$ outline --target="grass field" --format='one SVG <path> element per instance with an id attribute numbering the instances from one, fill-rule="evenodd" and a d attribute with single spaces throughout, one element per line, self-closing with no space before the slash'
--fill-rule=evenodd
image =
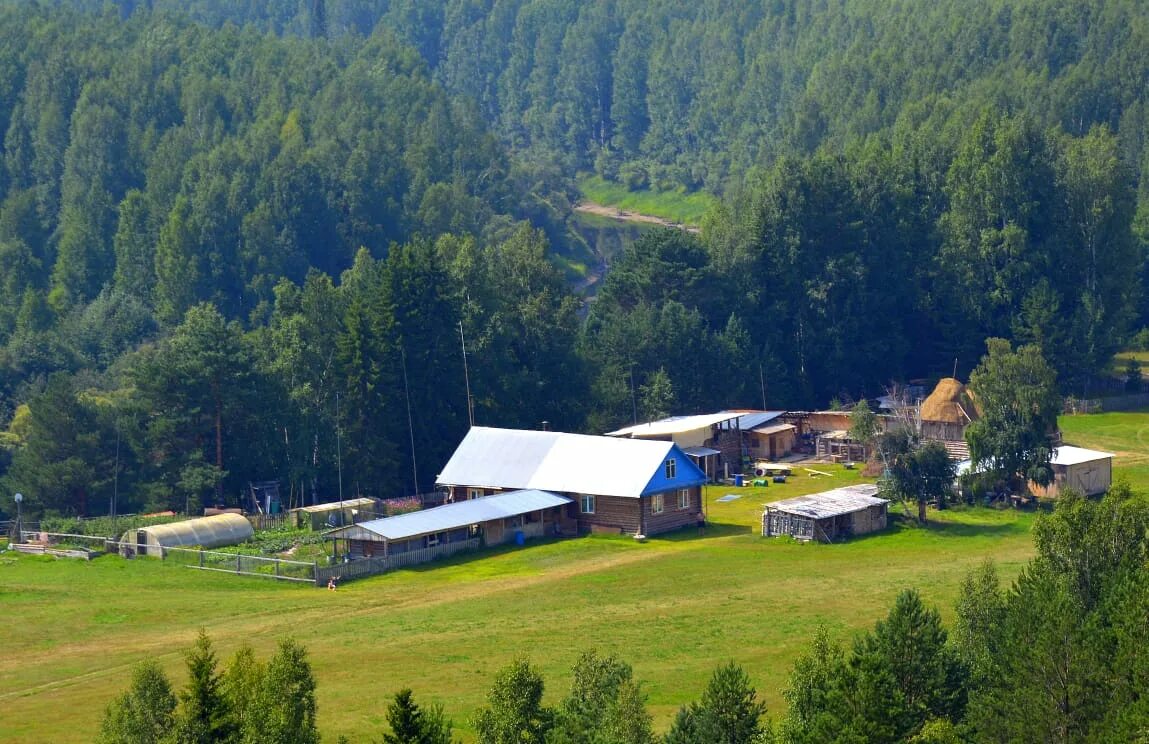
<path id="1" fill-rule="evenodd" d="M 1104 413 L 1060 417 L 1059 423 L 1065 443 L 1114 453 L 1116 457 L 1114 466 L 1115 478 L 1123 478 L 1136 489 L 1149 491 L 1149 412 L 1108 412 Z"/>
<path id="2" fill-rule="evenodd" d="M 795 476 L 787 485 L 738 489 L 740 500 L 714 503 L 732 488 L 709 488 L 707 498 L 712 525 L 703 536 L 692 530 L 640 544 L 628 538 L 595 536 L 506 549 L 348 584 L 336 592 L 200 572 L 152 561 L 104 557 L 88 563 L 0 555 L 0 604 L 6 612 L 1 639 L 7 660 L 0 668 L 0 709 L 4 709 L 4 741 L 90 742 L 104 705 L 124 687 L 133 663 L 156 657 L 182 685 L 181 652 L 202 625 L 226 658 L 245 640 L 266 658 L 278 638 L 292 634 L 309 648 L 319 684 L 320 723 L 326 739 L 345 733 L 355 742 L 380 737 L 387 697 L 402 685 L 414 688 L 418 701 L 441 701 L 469 742 L 469 716 L 480 706 L 496 670 L 520 654 L 529 657 L 546 674 L 550 701 L 565 693 L 569 667 L 581 650 L 592 648 L 622 655 L 645 683 L 657 727 L 665 729 L 678 706 L 698 695 L 716 664 L 734 658 L 748 670 L 772 710 L 778 712 L 788 668 L 820 622 L 844 640 L 885 613 L 899 589 L 915 586 L 949 618 L 962 574 L 986 557 L 994 557 L 1009 576 L 1030 556 L 1032 513 L 982 510 L 941 512 L 928 530 L 900 522 L 884 533 L 837 545 L 805 545 L 755 534 L 763 502 L 858 481 L 858 472 L 822 465 L 832 477 Z"/>
<path id="3" fill-rule="evenodd" d="M 681 191 L 655 191 L 649 190 L 629 191 L 625 186 L 607 181 L 599 176 L 588 176 L 579 180 L 578 189 L 585 199 L 598 204 L 662 218 L 689 225 L 698 225 L 705 213 L 715 202 L 713 196 L 700 192 L 688 193 Z"/>

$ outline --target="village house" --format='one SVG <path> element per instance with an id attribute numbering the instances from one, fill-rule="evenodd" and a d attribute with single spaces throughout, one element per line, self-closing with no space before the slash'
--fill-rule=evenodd
<path id="1" fill-rule="evenodd" d="M 510 491 L 533 489 L 571 499 L 568 514 L 572 524 L 579 532 L 597 531 L 641 535 L 654 535 L 698 523 L 703 517 L 701 488 L 707 477 L 679 445 L 668 441 L 653 441 L 541 431 L 472 427 L 437 479 L 437 486 L 447 492 L 448 502 L 459 502 Z"/>
<path id="2" fill-rule="evenodd" d="M 669 417 L 608 432 L 605 436 L 675 442 L 699 466 L 711 482 L 726 478 L 734 474 L 753 471 L 759 462 L 767 462 L 788 456 L 794 448 L 797 428 L 794 424 L 781 421 L 784 411 L 729 410 L 716 413 Z"/>

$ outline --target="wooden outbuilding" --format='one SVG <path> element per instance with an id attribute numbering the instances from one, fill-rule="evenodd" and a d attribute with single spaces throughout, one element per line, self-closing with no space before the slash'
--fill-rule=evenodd
<path id="1" fill-rule="evenodd" d="M 302 528 L 306 527 L 317 531 L 322 529 L 339 527 L 357 522 L 375 519 L 382 512 L 377 499 L 362 497 L 302 507 L 291 510 L 296 526 Z"/>
<path id="2" fill-rule="evenodd" d="M 1073 489 L 1087 496 L 1093 496 L 1105 493 L 1112 483 L 1112 467 L 1114 454 L 1066 445 L 1055 447 L 1050 464 L 1055 479 L 1047 486 L 1043 487 L 1031 482 L 1028 489 L 1035 495 L 1041 497 L 1054 497 L 1066 489 Z"/>
<path id="3" fill-rule="evenodd" d="M 430 560 L 453 551 L 451 547 L 466 543 L 468 547 L 490 546 L 556 534 L 561 531 L 563 524 L 571 521 L 566 513 L 572 502 L 570 498 L 539 490 L 520 490 L 485 496 L 391 517 L 373 520 L 327 532 L 324 538 L 342 542 L 335 552 L 347 555 L 353 560 L 376 557 L 382 558 L 422 551 L 421 559 Z"/>
<path id="4" fill-rule="evenodd" d="M 762 520 L 762 536 L 787 535 L 803 541 L 815 540 L 830 542 L 883 529 L 887 526 L 888 501 L 876 496 L 878 489 L 875 484 L 863 484 L 843 487 L 824 492 L 784 500 L 766 505 Z"/>
<path id="5" fill-rule="evenodd" d="M 943 378 L 938 383 L 934 390 L 922 403 L 919 410 L 921 422 L 921 435 L 923 439 L 941 442 L 953 459 L 959 460 L 969 458 L 969 451 L 965 439 L 965 429 L 979 417 L 976 400 L 967 387 L 955 378 Z"/>

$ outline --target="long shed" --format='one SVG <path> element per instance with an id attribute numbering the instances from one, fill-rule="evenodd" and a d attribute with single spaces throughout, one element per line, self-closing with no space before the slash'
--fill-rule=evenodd
<path id="1" fill-rule="evenodd" d="M 762 536 L 788 535 L 803 541 L 814 540 L 832 542 L 838 539 L 884 529 L 887 525 L 888 501 L 876 496 L 878 488 L 872 484 L 859 484 L 785 500 L 766 505 L 762 520 Z"/>
<path id="2" fill-rule="evenodd" d="M 241 515 L 230 513 L 225 513 L 181 521 L 129 530 L 121 538 L 121 543 L 133 544 L 138 555 L 161 555 L 163 548 L 196 546 L 210 548 L 240 544 L 254 536 L 254 529 L 248 519 Z"/>
<path id="3" fill-rule="evenodd" d="M 328 539 L 345 541 L 345 552 L 353 559 L 390 556 L 478 539 L 487 546 L 556 533 L 564 521 L 574 522 L 564 513 L 574 500 L 563 496 L 540 490 L 519 490 L 475 498 L 387 518 L 373 520 L 331 531 L 324 536 Z M 432 550 L 427 558 L 435 557 Z"/>

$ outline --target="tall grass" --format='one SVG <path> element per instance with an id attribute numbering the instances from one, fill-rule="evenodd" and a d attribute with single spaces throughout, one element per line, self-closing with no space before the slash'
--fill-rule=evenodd
<path id="1" fill-rule="evenodd" d="M 653 216 L 688 225 L 699 225 L 707 210 L 717 201 L 711 195 L 701 192 L 637 190 L 629 191 L 625 186 L 607 181 L 598 176 L 587 176 L 578 182 L 580 192 L 586 200 L 602 205 Z"/>

